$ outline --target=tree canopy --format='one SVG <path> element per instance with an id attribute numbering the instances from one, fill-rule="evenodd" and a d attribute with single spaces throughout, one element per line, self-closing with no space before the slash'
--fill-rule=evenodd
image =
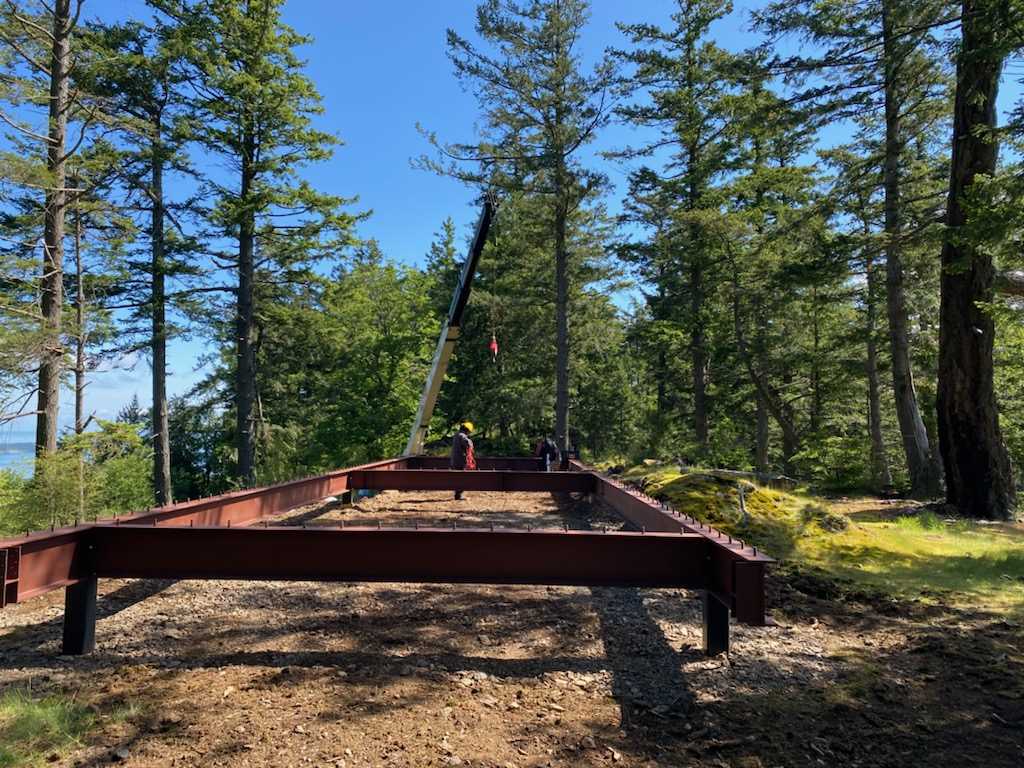
<path id="1" fill-rule="evenodd" d="M 449 29 L 441 46 L 476 111 L 476 125 L 448 136 L 423 113 L 415 167 L 462 183 L 497 207 L 456 350 L 429 432 L 436 451 L 457 422 L 472 420 L 483 451 L 528 452 L 544 435 L 594 461 L 658 458 L 793 477 L 818 487 L 904 493 L 944 501 L 963 516 L 1003 518 L 1015 515 L 1015 467 L 1024 459 L 1024 360 L 1020 140 L 1024 103 L 998 109 L 1005 64 L 1021 51 L 1024 7 L 1016 1 L 768 0 L 745 12 L 711 0 L 674 0 L 666 17 L 621 23 L 615 47 L 597 52 L 587 46 L 591 11 L 587 0 L 481 0 L 472 28 Z M 141 17 L 110 24 L 89 16 L 89 2 L 10 0 L 0 10 L 0 422 L 35 418 L 37 465 L 10 520 L 28 524 L 74 517 L 290 478 L 401 452 L 471 235 L 452 223 L 461 211 L 437 210 L 435 235 L 412 260 L 363 235 L 355 183 L 348 198 L 325 192 L 310 179 L 342 149 L 301 51 L 312 38 L 284 22 L 283 0 L 151 0 Z M 104 366 L 135 357 L 152 370 L 152 391 L 115 421 L 92 419 L 89 383 Z M 168 351 L 189 337 L 205 340 L 204 380 L 186 392 L 169 385 Z M 61 432 L 61 389 L 76 392 L 74 427 Z M 745 38 L 725 43 L 720 25 L 743 16 Z"/>

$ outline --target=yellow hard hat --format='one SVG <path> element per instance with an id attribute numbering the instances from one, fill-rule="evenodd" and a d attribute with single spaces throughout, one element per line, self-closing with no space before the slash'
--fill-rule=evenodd
<path id="1" fill-rule="evenodd" d="M 462 428 L 463 426 L 467 431 L 471 432 L 474 431 L 474 426 L 472 422 L 470 421 L 466 421 L 461 424 Z"/>

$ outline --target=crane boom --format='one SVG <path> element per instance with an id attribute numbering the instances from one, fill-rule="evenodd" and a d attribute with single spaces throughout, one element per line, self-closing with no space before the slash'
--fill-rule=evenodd
<path id="1" fill-rule="evenodd" d="M 456 341 L 459 337 L 462 318 L 469 296 L 473 279 L 489 230 L 493 214 L 493 207 L 490 200 L 485 200 L 476 227 L 474 237 L 457 283 L 447 317 L 442 326 L 429 375 L 424 387 L 415 419 L 405 451 L 406 456 L 422 453 L 428 427 L 437 399 Z"/>

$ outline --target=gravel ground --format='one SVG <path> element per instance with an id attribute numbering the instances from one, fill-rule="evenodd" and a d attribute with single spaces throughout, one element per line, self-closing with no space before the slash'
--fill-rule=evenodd
<path id="1" fill-rule="evenodd" d="M 792 572 L 772 578 L 770 602 L 778 627 L 734 627 L 730 656 L 710 659 L 701 654 L 700 604 L 695 595 L 681 590 L 437 585 L 102 581 L 96 652 L 86 657 L 59 657 L 63 594 L 57 592 L 0 613 L 0 686 L 74 695 L 96 711 L 100 727 L 70 755 L 53 755 L 53 765 L 200 766 L 466 766 L 496 768 L 551 766 L 713 766 L 954 765 L 1024 765 L 1024 634 L 1018 624 L 1002 617 L 847 595 L 838 600 L 828 585 Z M 446 493 L 385 493 L 347 508 L 332 504 L 298 510 L 283 519 L 314 526 L 345 522 L 569 525 L 579 527 L 614 522 L 605 511 L 546 494 L 473 493 L 457 503 Z"/>

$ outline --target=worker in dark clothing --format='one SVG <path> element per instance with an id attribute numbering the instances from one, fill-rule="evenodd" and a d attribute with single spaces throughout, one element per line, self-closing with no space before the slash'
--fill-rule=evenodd
<path id="1" fill-rule="evenodd" d="M 473 443 L 469 435 L 473 428 L 473 424 L 467 421 L 462 423 L 453 438 L 450 459 L 450 467 L 455 470 L 474 470 L 476 466 Z M 455 499 L 460 501 L 463 497 L 463 490 L 456 490 Z"/>
<path id="2" fill-rule="evenodd" d="M 559 457 L 559 450 L 554 440 L 549 435 L 541 441 L 538 451 L 538 456 L 542 459 L 544 471 L 551 471 L 552 466 L 558 463 Z"/>

